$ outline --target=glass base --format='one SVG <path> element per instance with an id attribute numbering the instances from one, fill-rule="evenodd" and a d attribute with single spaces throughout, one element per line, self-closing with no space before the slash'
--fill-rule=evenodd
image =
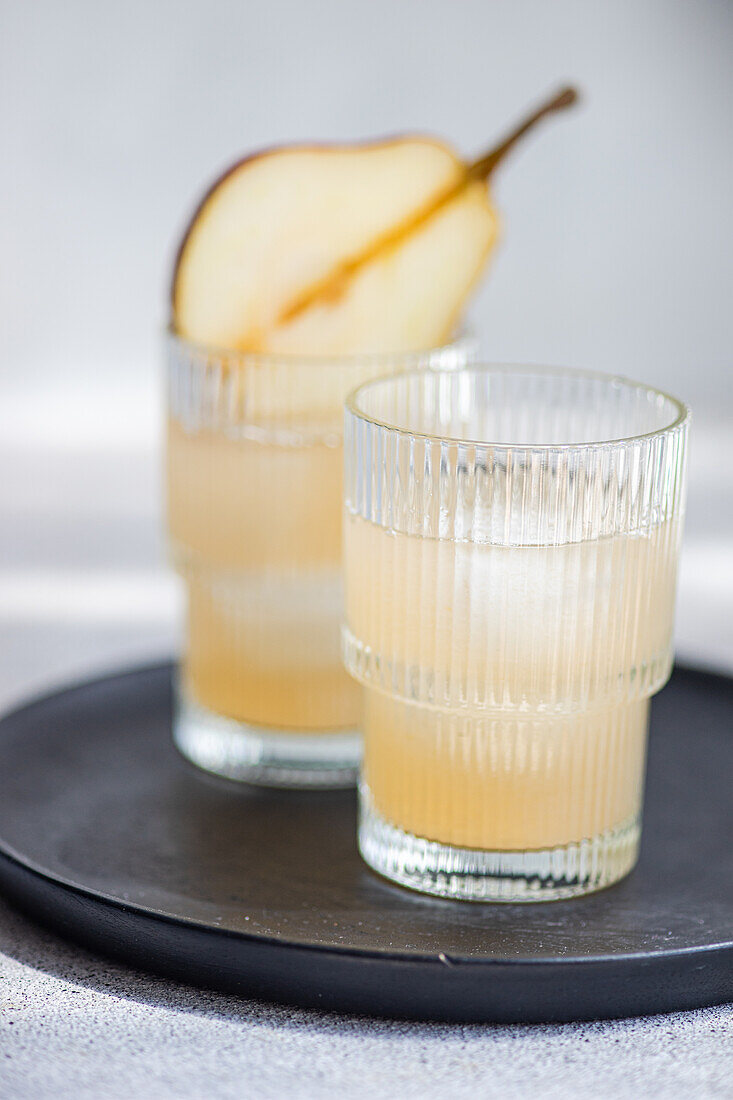
<path id="1" fill-rule="evenodd" d="M 252 726 L 218 715 L 179 694 L 173 725 L 173 736 L 176 746 L 187 759 L 202 769 L 225 778 L 262 786 L 294 788 L 343 788 L 355 785 L 361 754 L 361 736 L 354 730 L 326 732 L 284 731 Z"/>
<path id="2" fill-rule="evenodd" d="M 637 862 L 641 825 L 635 820 L 592 838 L 548 849 L 521 851 L 489 851 L 461 848 L 430 841 L 405 832 L 391 825 L 375 811 L 368 788 L 362 784 L 360 791 L 359 847 L 362 856 L 369 866 L 381 875 L 403 886 L 425 893 L 451 899 L 485 902 L 535 902 L 573 898 L 604 888 L 624 877 Z"/>

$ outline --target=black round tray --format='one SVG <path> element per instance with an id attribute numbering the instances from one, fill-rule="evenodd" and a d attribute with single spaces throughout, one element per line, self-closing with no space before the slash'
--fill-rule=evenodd
<path id="1" fill-rule="evenodd" d="M 171 745 L 171 666 L 157 666 L 97 680 L 32 703 L 0 720 L 0 888 L 23 910 L 94 950 L 178 980 L 276 1001 L 333 1010 L 433 1020 L 480 1021 L 557 1021 L 663 1012 L 733 1000 L 733 837 L 730 784 L 733 773 L 733 680 L 680 668 L 654 703 L 645 830 L 640 864 L 630 877 L 613 888 L 581 900 L 531 905 L 474 904 L 428 899 L 393 886 L 371 874 L 356 855 L 354 793 L 257 790 L 207 777 L 184 763 Z"/>

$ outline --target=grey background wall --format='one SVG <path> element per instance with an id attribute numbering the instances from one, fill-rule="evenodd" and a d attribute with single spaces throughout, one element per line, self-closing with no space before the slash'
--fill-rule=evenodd
<path id="1" fill-rule="evenodd" d="M 42 386 L 50 380 L 146 380 L 155 368 L 170 256 L 177 235 L 202 185 L 239 153 L 262 144 L 307 138 L 353 138 L 414 129 L 448 135 L 465 154 L 477 153 L 549 87 L 570 78 L 586 92 L 583 110 L 548 127 L 515 156 L 496 184 L 505 226 L 502 247 L 472 313 L 490 357 L 556 362 L 627 372 L 680 392 L 706 415 L 733 410 L 732 359 L 733 205 L 733 6 L 725 0 L 259 0 L 129 0 L 118 5 L 79 0 L 4 0 L 1 7 L 2 194 L 0 232 L 3 319 L 2 372 L 11 387 Z"/>

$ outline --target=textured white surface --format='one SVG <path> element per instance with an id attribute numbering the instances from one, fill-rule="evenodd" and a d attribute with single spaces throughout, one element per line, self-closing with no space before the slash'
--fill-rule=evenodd
<path id="1" fill-rule="evenodd" d="M 0 903 L 0 1095 L 17 1100 L 44 1097 L 103 1100 L 257 1097 L 261 1100 L 345 1097 L 349 1100 L 496 1096 L 508 1100 L 525 1100 L 529 1097 L 636 1100 L 643 1095 L 675 1100 L 730 1096 L 733 1085 L 733 1007 L 661 1017 L 579 1025 L 512 1027 L 424 1025 L 332 1016 L 266 1006 L 158 981 L 101 961 L 36 930 Z"/>

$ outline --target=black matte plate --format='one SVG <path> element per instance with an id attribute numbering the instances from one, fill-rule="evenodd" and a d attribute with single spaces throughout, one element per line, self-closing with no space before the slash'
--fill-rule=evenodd
<path id="1" fill-rule="evenodd" d="M 282 1002 L 334 1010 L 435 1020 L 484 1021 L 570 1020 L 661 1012 L 733 1000 L 733 680 L 680 669 L 654 703 L 645 830 L 641 862 L 630 878 L 612 888 L 581 900 L 530 905 L 469 904 L 424 898 L 379 880 L 362 865 L 355 848 L 355 801 L 352 792 L 281 792 L 242 787 L 205 776 L 183 762 L 171 745 L 171 667 L 154 667 L 91 682 L 34 703 L 0 720 L 0 886 L 23 910 L 89 947 L 177 980 Z"/>

